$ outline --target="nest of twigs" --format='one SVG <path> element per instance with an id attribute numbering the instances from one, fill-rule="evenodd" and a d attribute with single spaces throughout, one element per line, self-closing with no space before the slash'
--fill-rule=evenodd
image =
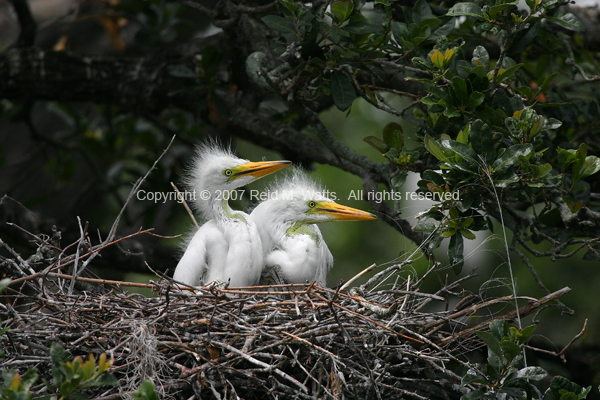
<path id="1" fill-rule="evenodd" d="M 100 387 L 88 392 L 88 398 L 116 399 L 128 397 L 146 378 L 153 381 L 161 398 L 301 398 L 345 398 L 381 399 L 388 396 L 423 399 L 457 398 L 467 390 L 460 386 L 460 377 L 447 368 L 450 364 L 468 367 L 461 354 L 475 344 L 472 333 L 486 325 L 459 330 L 464 319 L 483 307 L 509 298 L 473 304 L 461 310 L 424 312 L 427 303 L 443 300 L 457 285 L 449 285 L 434 294 L 419 293 L 416 284 L 400 278 L 402 269 L 409 261 L 388 267 L 359 288 L 333 290 L 311 285 L 267 286 L 241 289 L 210 287 L 193 291 L 175 287 L 168 278 L 146 285 L 78 277 L 74 279 L 59 270 L 100 251 L 99 245 L 84 253 L 55 259 L 39 273 L 30 268 L 30 262 L 17 257 L 3 259 L 3 269 L 19 276 L 0 296 L 3 329 L 9 329 L 0 338 L 6 356 L 0 360 L 0 369 L 25 370 L 36 367 L 48 382 L 52 379 L 49 351 L 52 343 L 60 343 L 72 356 L 105 353 L 114 360 L 111 371 L 122 383 L 117 387 Z M 147 286 L 156 289 L 154 298 L 124 291 L 127 286 Z M 397 282 L 384 290 L 368 292 L 369 287 L 391 276 Z M 556 295 L 529 304 L 529 312 L 538 308 Z M 41 383 L 33 391 L 44 389 Z"/>

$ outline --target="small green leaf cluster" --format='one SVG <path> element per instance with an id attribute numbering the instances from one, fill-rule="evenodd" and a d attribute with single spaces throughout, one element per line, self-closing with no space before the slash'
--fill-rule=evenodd
<path id="1" fill-rule="evenodd" d="M 462 396 L 460 400 L 493 399 L 501 398 L 508 399 L 536 399 L 551 400 L 584 399 L 591 390 L 591 386 L 585 389 L 563 377 L 558 376 L 553 378 L 549 387 L 543 395 L 540 391 L 532 382 L 539 381 L 547 377 L 547 373 L 543 368 L 534 366 L 528 367 L 523 367 L 523 346 L 530 338 L 537 326 L 533 325 L 520 329 L 510 327 L 504 320 L 493 320 L 489 326 L 490 331 L 476 331 L 477 336 L 487 345 L 488 353 L 486 366 L 478 364 L 473 368 L 469 369 L 462 379 L 462 386 L 475 385 L 480 387 Z"/>
<path id="2" fill-rule="evenodd" d="M 33 396 L 30 390 L 31 386 L 38 380 L 38 370 L 34 368 L 29 370 L 22 376 L 16 371 L 12 370 L 6 370 L 2 371 L 3 384 L 0 388 L 0 399 L 5 400 L 29 400 L 33 398 Z"/>
<path id="3" fill-rule="evenodd" d="M 112 364 L 112 360 L 107 360 L 106 354 L 101 354 L 97 361 L 92 353 L 85 362 L 82 357 L 77 356 L 71 361 L 65 349 L 57 343 L 52 343 L 50 351 L 50 356 L 52 360 L 52 372 L 53 380 L 52 384 L 47 384 L 48 393 L 54 393 L 58 390 L 61 396 L 49 395 L 44 399 L 85 399 L 89 397 L 83 391 L 89 388 L 103 386 L 113 386 L 118 385 L 118 381 L 108 370 Z M 0 400 L 30 400 L 34 397 L 30 389 L 38 380 L 39 374 L 37 368 L 32 368 L 22 375 L 13 370 L 2 370 L 2 379 L 3 383 L 0 387 Z M 153 382 L 146 379 L 132 396 L 136 400 L 158 400 Z"/>
<path id="4" fill-rule="evenodd" d="M 50 351 L 50 356 L 52 360 L 52 371 L 53 383 L 46 386 L 49 393 L 60 392 L 60 397 L 50 395 L 49 399 L 84 399 L 88 397 L 80 392 L 88 388 L 100 386 L 117 386 L 118 381 L 108 370 L 112 364 L 112 360 L 107 360 L 106 354 L 101 354 L 97 361 L 92 353 L 85 362 L 82 357 L 78 356 L 71 360 L 64 348 L 56 343 L 52 343 Z M 7 370 L 2 372 L 3 385 L 0 389 L 0 400 L 21 400 L 32 399 L 31 387 L 38 381 L 38 370 L 34 367 L 21 376 L 17 371 Z"/>
<path id="5" fill-rule="evenodd" d="M 89 388 L 99 386 L 113 386 L 118 384 L 118 380 L 111 374 L 107 372 L 112 364 L 112 360 L 107 360 L 106 354 L 102 353 L 96 362 L 94 355 L 90 354 L 85 362 L 82 357 L 78 356 L 71 360 L 63 347 L 56 343 L 52 343 L 50 351 L 50 355 L 53 363 L 52 368 L 53 384 L 62 394 L 61 399 L 72 398 L 86 399 L 86 396 L 76 392 Z"/>
<path id="6" fill-rule="evenodd" d="M 397 165 L 400 170 L 410 165 L 413 152 L 412 153 L 404 147 L 404 134 L 402 126 L 395 122 L 391 122 L 386 124 L 382 131 L 382 140 L 375 136 L 369 136 L 364 138 L 363 140 L 378 151 L 391 162 Z"/>

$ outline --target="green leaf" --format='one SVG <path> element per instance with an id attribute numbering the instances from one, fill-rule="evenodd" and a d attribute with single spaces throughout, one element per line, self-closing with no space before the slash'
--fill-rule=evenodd
<path id="1" fill-rule="evenodd" d="M 463 239 L 462 235 L 458 235 L 454 234 L 450 239 L 448 250 L 448 255 L 449 261 L 452 266 L 453 270 L 455 274 L 459 274 L 462 270 L 464 263 L 464 259 L 463 254 L 464 248 Z"/>
<path id="2" fill-rule="evenodd" d="M 533 177 L 535 179 L 539 179 L 547 175 L 551 172 L 553 166 L 548 163 L 545 164 L 541 165 L 532 165 Z"/>
<path id="3" fill-rule="evenodd" d="M 526 327 L 521 329 L 517 335 L 518 340 L 519 344 L 523 344 L 527 342 L 530 338 L 535 330 L 537 326 L 537 325 L 533 324 L 535 325 L 530 325 Z"/>
<path id="4" fill-rule="evenodd" d="M 32 385 L 36 383 L 38 379 L 38 370 L 37 368 L 33 368 L 29 370 L 23 375 L 22 376 L 20 386 L 21 389 L 29 389 Z"/>
<path id="5" fill-rule="evenodd" d="M 439 50 L 435 50 L 430 56 L 431 61 L 433 65 L 439 69 L 443 69 L 443 68 L 445 64 L 444 55 Z"/>
<path id="6" fill-rule="evenodd" d="M 495 20 L 497 18 L 498 14 L 504 10 L 509 7 L 517 6 L 518 5 L 518 1 L 510 1 L 512 2 L 507 2 L 505 3 L 492 6 L 489 10 L 489 16 L 491 20 Z"/>
<path id="7" fill-rule="evenodd" d="M 576 161 L 577 157 L 577 150 L 571 149 L 563 149 L 559 147 L 557 147 L 557 158 L 562 171 L 564 171 L 565 170 L 567 166 Z"/>
<path id="8" fill-rule="evenodd" d="M 465 386 L 472 383 L 480 383 L 485 384 L 489 383 L 487 377 L 481 373 L 481 372 L 474 369 L 469 369 L 466 374 L 465 374 L 461 380 L 461 386 Z"/>
<path id="9" fill-rule="evenodd" d="M 399 173 L 392 177 L 390 182 L 391 186 L 391 189 L 396 192 L 399 192 L 401 188 L 404 184 L 406 181 L 408 173 L 407 171 L 400 171 Z"/>
<path id="10" fill-rule="evenodd" d="M 380 25 L 362 21 L 358 21 L 356 22 L 352 22 L 347 25 L 342 27 L 341 29 L 353 34 L 360 34 L 358 35 L 374 33 L 378 35 L 382 34 L 384 30 Z"/>
<path id="11" fill-rule="evenodd" d="M 65 363 L 69 361 L 69 357 L 67 353 L 61 345 L 57 343 L 52 343 L 51 346 L 50 350 L 50 354 L 53 364 L 59 365 L 60 364 Z"/>
<path id="12" fill-rule="evenodd" d="M 277 31 L 284 34 L 292 34 L 297 35 L 297 31 L 294 22 L 290 19 L 286 18 L 276 15 L 268 15 L 264 17 L 263 16 L 262 21 L 271 29 Z"/>
<path id="13" fill-rule="evenodd" d="M 510 147 L 497 159 L 496 159 L 492 165 L 495 174 L 503 172 L 518 162 L 520 156 L 526 156 L 533 152 L 534 149 L 532 144 L 528 143 L 529 144 L 522 144 L 514 145 Z"/>
<path id="14" fill-rule="evenodd" d="M 463 2 L 455 4 L 448 12 L 446 16 L 469 16 L 474 17 L 480 19 L 484 19 L 481 7 L 473 3 L 467 2 Z"/>
<path id="15" fill-rule="evenodd" d="M 581 164 L 577 171 L 575 169 L 578 165 L 578 163 L 575 164 L 573 172 L 573 178 L 576 182 L 586 178 L 587 177 L 600 171 L 600 158 L 593 156 L 587 156 Z"/>
<path id="16" fill-rule="evenodd" d="M 462 78 L 456 76 L 452 78 L 452 84 L 451 88 L 453 88 L 455 92 L 456 100 L 460 101 L 462 103 L 467 98 L 468 92 L 467 85 L 466 81 Z"/>
<path id="17" fill-rule="evenodd" d="M 341 30 L 338 26 L 334 25 L 332 25 L 331 27 L 330 25 L 329 31 L 331 38 L 334 43 L 339 43 L 340 40 L 342 35 L 341 34 Z"/>
<path id="18" fill-rule="evenodd" d="M 532 89 L 528 86 L 523 86 L 516 88 L 517 92 L 518 92 L 523 96 L 529 100 L 533 99 L 534 95 Z"/>
<path id="19" fill-rule="evenodd" d="M 494 154 L 494 145 L 493 134 L 489 126 L 479 119 L 471 124 L 470 135 L 470 140 L 473 150 L 482 157 L 486 165 L 489 165 L 492 161 Z"/>
<path id="20" fill-rule="evenodd" d="M 501 345 L 503 349 L 504 354 L 507 360 L 513 362 L 515 358 L 520 356 L 521 352 L 521 347 L 512 341 L 507 338 L 503 338 L 501 341 Z"/>
<path id="21" fill-rule="evenodd" d="M 354 9 L 354 5 L 352 0 L 341 0 L 336 2 L 331 6 L 331 10 L 333 14 L 337 19 L 340 23 L 344 22 L 349 18 L 352 13 Z"/>
<path id="22" fill-rule="evenodd" d="M 428 96 L 423 98 L 422 97 L 421 101 L 423 104 L 430 105 L 435 105 L 439 103 L 439 101 L 434 99 L 433 97 Z"/>
<path id="23" fill-rule="evenodd" d="M 503 337 L 508 335 L 508 325 L 505 321 L 498 319 L 492 321 L 489 325 L 490 332 L 497 338 L 495 339 L 501 340 Z"/>
<path id="24" fill-rule="evenodd" d="M 543 129 L 556 129 L 562 126 L 562 122 L 554 118 L 548 118 L 544 123 Z"/>
<path id="25" fill-rule="evenodd" d="M 436 223 L 430 222 L 426 222 L 419 220 L 419 222 L 413 227 L 413 231 L 418 232 L 426 233 L 429 234 L 433 232 L 434 232 L 437 227 Z"/>
<path id="26" fill-rule="evenodd" d="M 449 238 L 454 236 L 455 234 L 456 236 L 456 229 L 450 228 L 452 229 L 448 229 L 443 232 L 442 235 L 445 238 Z"/>
<path id="27" fill-rule="evenodd" d="M 471 231 L 467 229 L 460 229 L 459 231 L 462 236 L 467 239 L 472 240 L 476 239 L 476 238 L 475 234 Z"/>
<path id="28" fill-rule="evenodd" d="M 417 0 L 414 5 L 412 12 L 412 18 L 414 23 L 418 23 L 422 21 L 431 19 L 435 19 L 435 18 L 427 1 L 423 0 Z"/>
<path id="29" fill-rule="evenodd" d="M 420 37 L 430 38 L 431 30 L 440 24 L 441 22 L 439 19 L 435 18 L 430 18 L 432 19 L 427 19 L 420 21 L 417 25 L 417 26 L 419 30 L 422 34 Z M 433 38 L 430 39 L 433 40 Z"/>
<path id="30" fill-rule="evenodd" d="M 473 66 L 480 65 L 475 61 L 479 61 L 486 71 L 489 70 L 489 54 L 485 48 L 485 47 L 479 45 L 474 49 L 472 59 Z"/>
<path id="31" fill-rule="evenodd" d="M 469 392 L 461 397 L 460 400 L 478 400 L 484 398 L 485 394 L 485 389 L 483 388 L 479 388 L 477 389 Z"/>
<path id="32" fill-rule="evenodd" d="M 330 84 L 330 88 L 334 103 L 339 110 L 344 111 L 348 109 L 357 96 L 350 78 L 340 71 L 333 71 L 331 75 Z"/>
<path id="33" fill-rule="evenodd" d="M 504 358 L 504 353 L 500 344 L 500 342 L 492 333 L 484 331 L 477 331 L 476 334 L 487 346 L 489 351 L 490 351 L 500 358 Z"/>
<path id="34" fill-rule="evenodd" d="M 116 378 L 116 377 L 109 373 L 105 372 L 104 373 L 94 380 L 90 382 L 89 382 L 85 385 L 86 387 L 103 386 L 115 386 L 119 384 L 119 382 Z"/>
<path id="35" fill-rule="evenodd" d="M 554 73 L 545 78 L 542 84 L 539 88 L 537 93 L 542 92 L 547 92 L 549 89 L 549 85 L 553 79 L 554 80 L 559 74 L 559 72 L 555 72 L 557 73 Z"/>
<path id="36" fill-rule="evenodd" d="M 432 170 L 425 170 L 422 176 L 424 180 L 428 182 L 432 182 L 440 186 L 444 186 L 446 184 L 445 180 L 442 175 Z"/>
<path id="37" fill-rule="evenodd" d="M 471 126 L 472 125 L 466 125 L 457 135 L 456 141 L 461 142 L 459 143 L 467 144 L 469 141 Z"/>
<path id="38" fill-rule="evenodd" d="M 509 77 L 514 74 L 514 72 L 520 68 L 525 64 L 521 63 L 517 64 L 505 69 L 505 70 L 498 74 L 496 81 L 496 83 L 498 83 L 502 82 L 505 78 Z"/>
<path id="39" fill-rule="evenodd" d="M 461 157 L 464 161 L 473 166 L 479 167 L 480 163 L 477 153 L 469 146 L 459 142 L 452 140 L 443 140 L 441 145 L 445 148 L 449 149 Z M 471 131 L 471 136 L 473 134 Z"/>
<path id="40" fill-rule="evenodd" d="M 389 122 L 383 129 L 383 140 L 390 148 L 394 148 L 398 150 L 401 150 L 404 144 L 403 129 L 401 125 L 395 122 Z"/>
<path id="41" fill-rule="evenodd" d="M 485 95 L 477 91 L 473 91 L 470 95 L 465 105 L 467 109 L 474 109 L 483 103 L 484 99 L 485 99 Z"/>
<path id="42" fill-rule="evenodd" d="M 534 366 L 526 367 L 519 370 L 516 375 L 516 379 L 526 379 L 530 380 L 537 381 L 544 379 L 548 375 L 547 371 L 540 367 Z"/>
<path id="43" fill-rule="evenodd" d="M 575 15 L 571 13 L 567 13 L 559 17 L 545 16 L 546 20 L 562 27 L 569 30 L 579 32 L 585 32 L 585 27 L 581 22 Z"/>
<path id="44" fill-rule="evenodd" d="M 132 394 L 133 400 L 159 400 L 155 390 L 153 382 L 149 380 L 145 380 L 140 387 L 136 392 Z"/>
<path id="45" fill-rule="evenodd" d="M 427 151 L 428 151 L 435 157 L 440 161 L 445 162 L 448 158 L 444 152 L 440 144 L 434 139 L 430 135 L 426 134 L 424 138 L 424 145 Z"/>
<path id="46" fill-rule="evenodd" d="M 387 153 L 390 149 L 390 148 L 385 142 L 378 138 L 374 136 L 368 136 L 363 139 L 364 141 L 377 150 L 382 154 Z"/>
<path id="47" fill-rule="evenodd" d="M 283 14 L 286 15 L 290 16 L 295 15 L 297 8 L 298 10 L 298 5 L 292 0 L 279 0 L 278 2 Z"/>

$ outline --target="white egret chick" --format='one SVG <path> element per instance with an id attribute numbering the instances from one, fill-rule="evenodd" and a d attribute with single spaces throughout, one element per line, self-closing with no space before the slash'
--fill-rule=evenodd
<path id="1" fill-rule="evenodd" d="M 265 269 L 274 268 L 287 283 L 305 283 L 314 281 L 321 286 L 325 286 L 328 271 L 333 265 L 333 257 L 316 224 L 330 221 L 349 220 L 373 220 L 377 217 L 370 213 L 338 204 L 326 196 L 324 189 L 298 169 L 285 178 L 275 183 L 268 192 L 269 198 L 262 202 L 252 211 L 251 216 L 257 225 L 261 236 L 265 258 Z"/>
<path id="2" fill-rule="evenodd" d="M 234 190 L 291 164 L 289 161 L 252 162 L 236 157 L 230 150 L 224 149 L 215 143 L 198 146 L 189 177 L 186 180 L 187 188 L 195 194 L 195 207 L 207 222 L 198 229 L 189 242 L 185 252 L 178 264 L 173 277 L 175 281 L 194 286 L 213 281 L 228 282 L 233 287 L 255 285 L 259 280 L 264 263 L 264 259 L 261 242 L 257 227 L 248 214 L 230 208 L 228 202 Z"/>

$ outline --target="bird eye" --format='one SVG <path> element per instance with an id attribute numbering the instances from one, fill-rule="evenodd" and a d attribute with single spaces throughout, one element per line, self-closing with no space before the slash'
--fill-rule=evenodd
<path id="1" fill-rule="evenodd" d="M 225 169 L 227 170 L 223 170 L 225 171 L 223 172 L 225 176 L 232 176 L 233 172 L 233 171 L 229 169 Z"/>
<path id="2" fill-rule="evenodd" d="M 307 204 L 309 208 L 314 208 L 316 205 L 317 204 L 313 201 L 309 201 Z"/>

